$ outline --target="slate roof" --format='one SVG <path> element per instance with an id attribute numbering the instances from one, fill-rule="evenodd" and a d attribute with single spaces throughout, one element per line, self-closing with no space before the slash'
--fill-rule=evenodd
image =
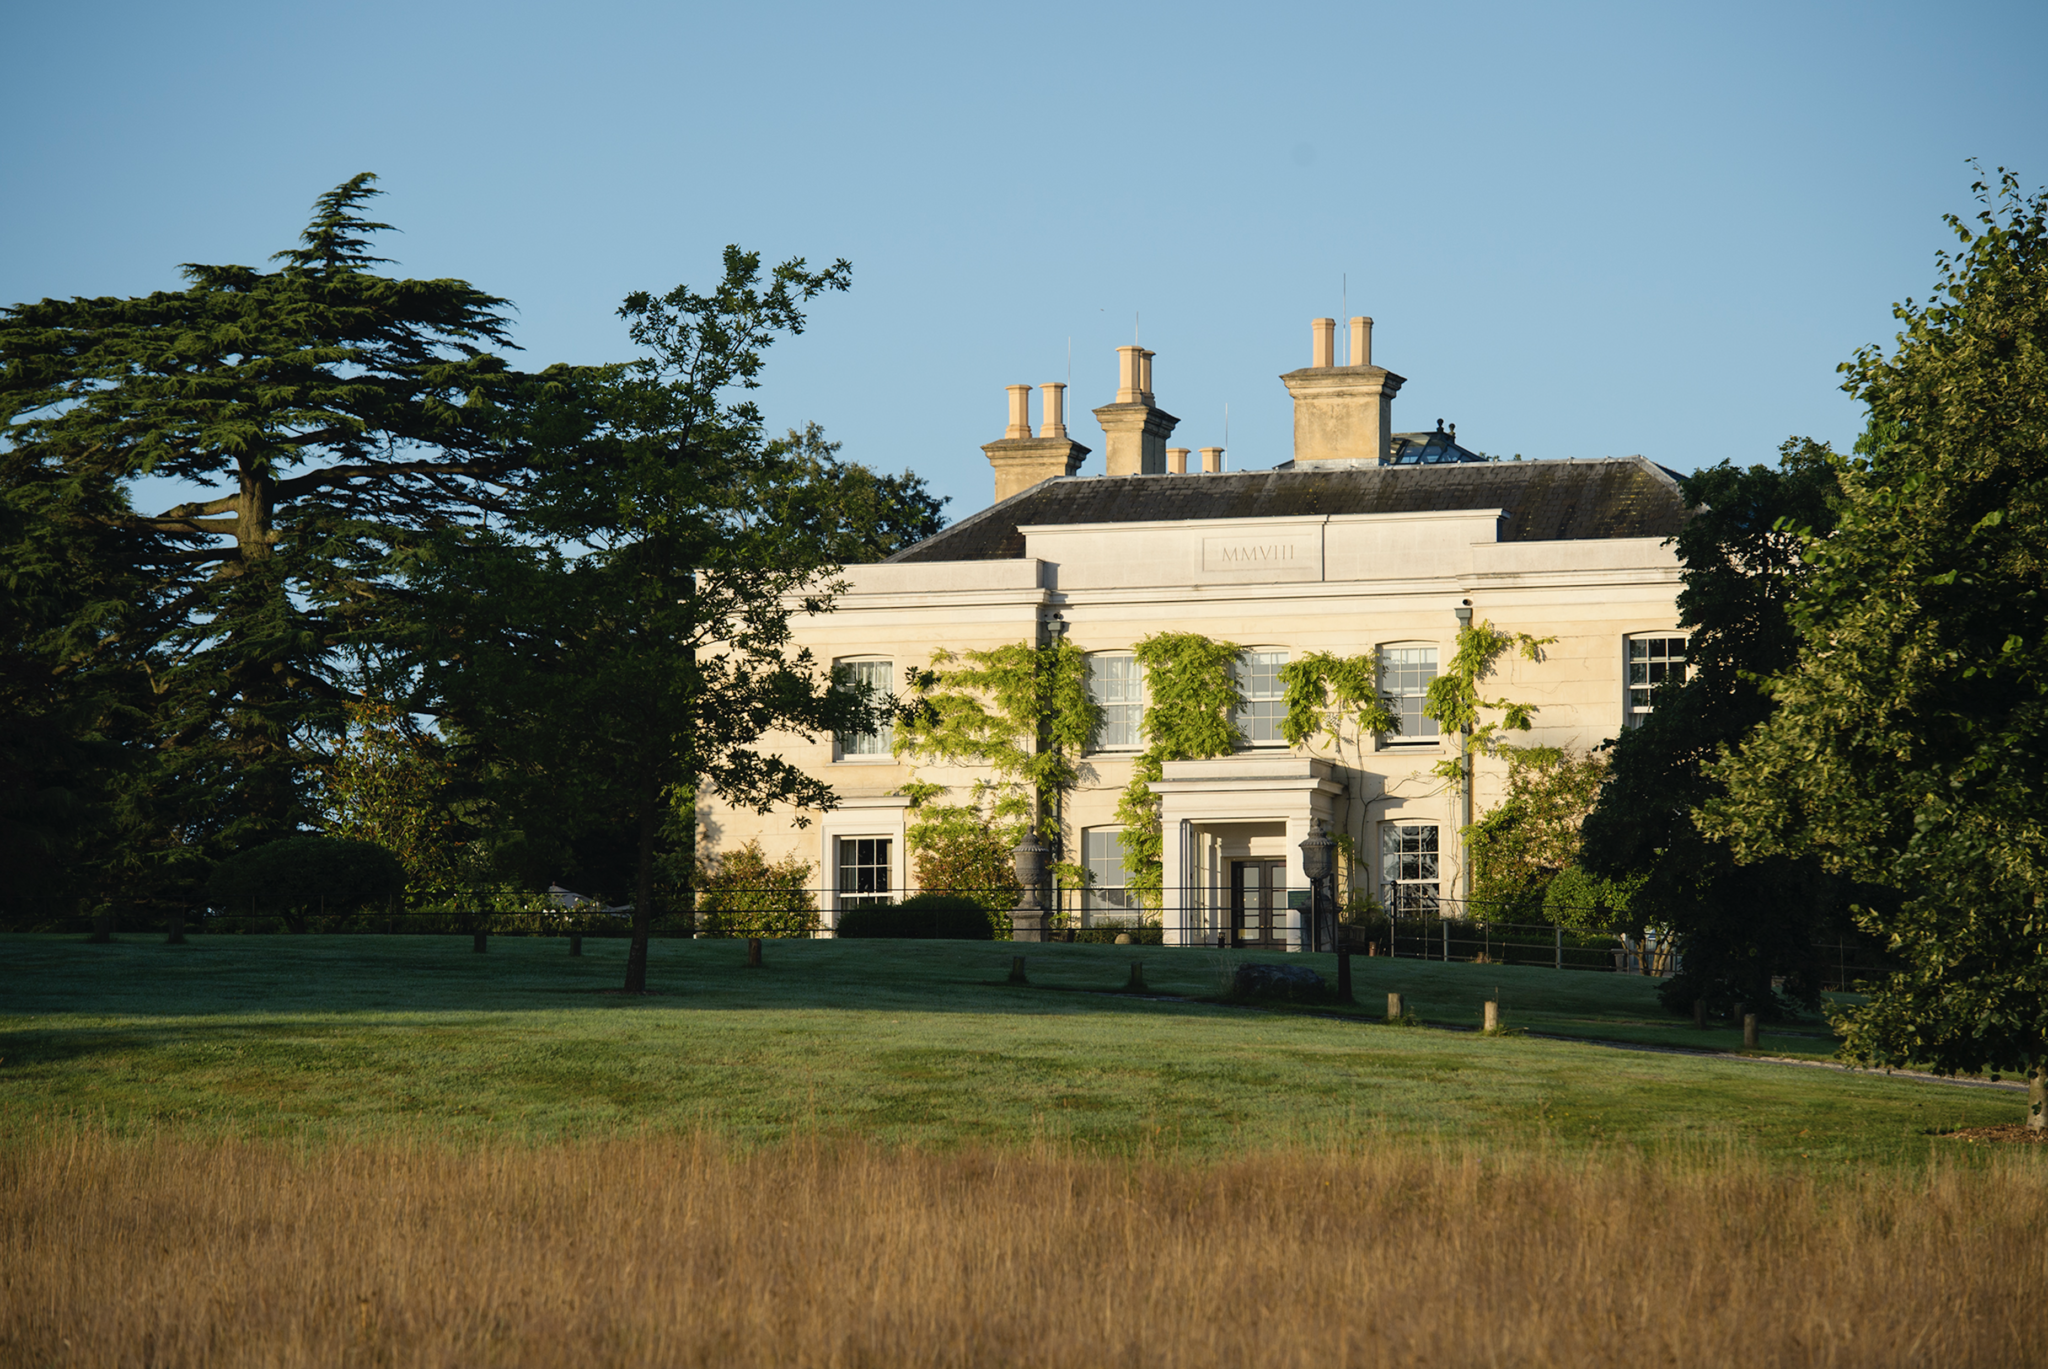
<path id="1" fill-rule="evenodd" d="M 1036 485 L 888 558 L 892 562 L 960 561 L 1021 558 L 1026 552 L 1021 526 L 1419 512 L 1501 507 L 1507 513 L 1501 541 L 1534 541 L 1675 536 L 1688 516 L 1674 473 L 1639 456 L 1596 460 L 1468 463 L 1174 475 L 1054 478 Z"/>

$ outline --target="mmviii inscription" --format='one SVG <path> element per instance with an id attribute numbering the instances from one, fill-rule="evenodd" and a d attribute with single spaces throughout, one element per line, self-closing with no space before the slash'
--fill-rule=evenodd
<path id="1" fill-rule="evenodd" d="M 1203 539 L 1203 570 L 1209 573 L 1247 573 L 1286 579 L 1319 577 L 1321 570 L 1320 540 L 1315 534 L 1285 533 L 1279 534 L 1208 537 Z"/>

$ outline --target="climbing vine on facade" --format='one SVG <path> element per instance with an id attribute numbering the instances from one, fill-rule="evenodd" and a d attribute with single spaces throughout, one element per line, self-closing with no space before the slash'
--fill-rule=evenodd
<path id="1" fill-rule="evenodd" d="M 1159 909 L 1163 894 L 1163 842 L 1159 797 L 1150 785 L 1162 777 L 1164 762 L 1230 755 L 1243 739 L 1235 717 L 1243 702 L 1235 667 L 1243 649 L 1237 643 L 1217 641 L 1199 634 L 1170 632 L 1151 635 L 1134 645 L 1134 654 L 1145 672 L 1148 700 L 1140 725 L 1147 746 L 1135 760 L 1132 779 L 1120 799 L 1115 816 L 1123 831 L 1123 863 L 1129 890 L 1150 908 Z"/>
<path id="2" fill-rule="evenodd" d="M 1513 748 L 1501 734 L 1512 731 L 1529 732 L 1537 706 L 1504 698 L 1485 699 L 1479 688 L 1508 649 L 1517 648 L 1525 660 L 1541 661 L 1543 648 L 1557 639 L 1503 631 L 1484 621 L 1460 627 L 1455 653 L 1448 669 L 1431 681 L 1422 713 L 1437 722 L 1445 735 L 1460 736 L 1459 753 L 1438 763 L 1432 770 L 1458 793 L 1465 794 L 1471 782 L 1471 757 L 1498 756 Z M 1498 713 L 1502 716 L 1481 723 L 1481 711 Z"/>
<path id="3" fill-rule="evenodd" d="M 920 765 L 972 766 L 990 773 L 973 781 L 962 801 L 951 797 L 957 787 L 916 775 L 899 792 L 910 799 L 913 814 L 905 840 L 917 857 L 920 888 L 956 891 L 1013 907 L 1017 887 L 1010 869 L 1010 851 L 1033 826 L 1048 844 L 1057 839 L 1057 803 L 1078 781 L 1076 757 L 1088 746 L 1100 713 L 1089 691 L 1086 656 L 1067 641 L 1043 646 L 1020 642 L 986 650 L 937 653 L 929 668 L 908 672 L 911 702 L 895 733 L 894 752 Z"/>

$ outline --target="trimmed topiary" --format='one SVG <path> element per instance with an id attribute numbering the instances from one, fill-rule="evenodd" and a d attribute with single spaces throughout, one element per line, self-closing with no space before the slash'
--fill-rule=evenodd
<path id="1" fill-rule="evenodd" d="M 899 904 L 865 904 L 840 911 L 836 934 L 842 938 L 884 938 L 993 940 L 994 930 L 988 913 L 975 899 L 957 895 L 931 893 L 915 895 Z"/>

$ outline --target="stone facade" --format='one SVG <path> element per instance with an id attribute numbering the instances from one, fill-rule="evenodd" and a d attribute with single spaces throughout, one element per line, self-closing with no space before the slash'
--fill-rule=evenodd
<path id="1" fill-rule="evenodd" d="M 1364 367 L 1335 367 L 1318 320 L 1316 359 L 1336 374 L 1327 387 L 1286 376 L 1291 390 L 1315 396 L 1319 448 L 1314 463 L 1269 471 L 1053 476 L 882 564 L 849 567 L 836 611 L 798 624 L 798 638 L 823 662 L 883 662 L 894 681 L 937 653 L 1064 637 L 1095 657 L 1121 658 L 1144 636 L 1173 629 L 1238 643 L 1259 660 L 1249 679 L 1303 653 L 1382 651 L 1384 685 L 1410 697 L 1452 658 L 1461 609 L 1504 630 L 1554 638 L 1536 662 L 1505 656 L 1483 691 L 1537 705 L 1532 743 L 1590 747 L 1619 732 L 1631 713 L 1630 656 L 1683 659 L 1675 605 L 1680 573 L 1669 539 L 1687 516 L 1672 475 L 1644 459 L 1385 466 L 1392 385 L 1352 385 Z M 1455 738 L 1371 735 L 1293 748 L 1261 737 L 1227 758 L 1167 764 L 1162 783 L 1167 939 L 1297 944 L 1299 921 L 1279 893 L 1306 888 L 1298 847 L 1315 822 L 1349 835 L 1364 862 L 1358 881 L 1392 899 L 1461 908 L 1466 889 L 1458 831 L 1470 819 L 1431 768 L 1456 752 Z M 855 875 L 901 895 L 912 871 L 904 840 L 911 766 L 884 751 L 789 738 L 776 749 L 830 782 L 843 803 L 799 829 L 786 813 L 755 815 L 708 802 L 701 810 L 702 841 L 715 850 L 758 839 L 771 854 L 798 853 L 816 865 L 830 920 Z M 1135 744 L 1092 750 L 1060 814 L 1063 860 L 1110 865 L 1117 798 L 1130 780 Z M 1125 357 L 1126 405 L 1150 405 L 1150 354 Z M 1498 800 L 1505 767 L 1481 759 L 1472 800 L 1478 814 Z M 1126 914 L 1108 885 L 1073 912 L 1106 923 Z M 1352 423 L 1328 410 L 1348 391 L 1365 407 Z M 975 776 L 925 766 L 919 777 L 966 786 Z M 1328 435 L 1349 430 L 1363 451 L 1332 451 Z"/>

